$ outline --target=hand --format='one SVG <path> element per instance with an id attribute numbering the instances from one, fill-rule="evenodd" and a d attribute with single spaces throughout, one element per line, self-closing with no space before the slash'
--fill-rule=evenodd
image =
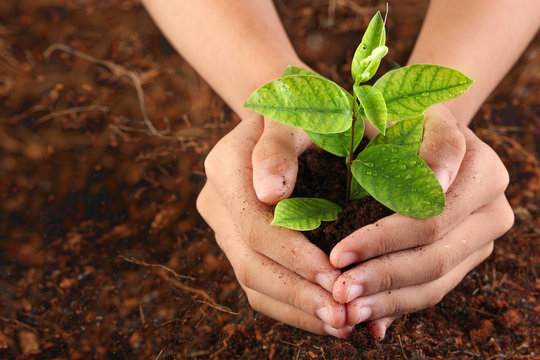
<path id="1" fill-rule="evenodd" d="M 246 293 L 250 304 L 255 310 L 282 322 L 319 334 L 328 334 L 338 337 L 347 337 L 353 328 L 346 325 L 345 307 L 334 300 L 331 293 L 335 281 L 341 273 L 331 265 L 327 256 L 298 232 L 270 225 L 273 215 L 272 207 L 265 204 L 256 197 L 253 184 L 261 190 L 261 198 L 270 203 L 275 203 L 282 197 L 287 197 L 294 186 L 297 155 L 310 144 L 305 133 L 269 120 L 264 125 L 262 118 L 256 117 L 242 122 L 218 143 L 206 158 L 205 165 L 208 180 L 197 200 L 197 208 L 209 225 L 214 229 L 217 241 L 231 263 L 240 284 Z M 255 170 L 256 174 L 252 174 L 252 156 Z M 259 149 L 254 152 L 255 145 Z"/>
<path id="2" fill-rule="evenodd" d="M 426 113 L 424 142 L 420 150 L 420 155 L 434 171 L 446 192 L 446 209 L 441 215 L 426 219 L 415 219 L 396 214 L 389 216 L 356 231 L 336 245 L 330 255 L 331 264 L 339 269 L 353 264 L 359 264 L 345 273 L 336 282 L 333 290 L 334 300 L 347 305 L 347 324 L 351 325 L 370 320 L 368 327 L 375 337 L 382 338 L 395 316 L 424 309 L 436 304 L 461 281 L 466 274 L 491 254 L 495 239 L 505 233 L 513 224 L 513 212 L 504 194 L 509 181 L 509 176 L 501 161 L 493 150 L 480 140 L 465 126 L 459 125 L 444 106 L 435 106 Z"/>

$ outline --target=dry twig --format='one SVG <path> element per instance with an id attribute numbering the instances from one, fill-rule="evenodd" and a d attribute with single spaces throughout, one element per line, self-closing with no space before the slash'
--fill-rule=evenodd
<path id="1" fill-rule="evenodd" d="M 179 274 L 172 269 L 164 265 L 160 264 L 155 264 L 147 263 L 145 262 L 132 257 L 127 257 L 123 255 L 120 254 L 119 257 L 128 262 L 143 266 L 150 267 L 155 267 L 163 269 L 177 278 L 184 279 L 193 280 L 197 280 L 193 277 Z"/>
<path id="2" fill-rule="evenodd" d="M 13 323 L 21 326 L 33 332 L 37 332 L 37 329 L 16 319 L 12 319 L 4 317 L 0 317 L 0 321 L 1 320 L 7 323 Z"/>
<path id="3" fill-rule="evenodd" d="M 197 300 L 197 302 L 204 304 L 205 304 L 218 310 L 232 315 L 239 315 L 239 313 L 238 312 L 234 312 L 218 304 L 213 304 L 207 301 L 201 300 Z"/>
<path id="4" fill-rule="evenodd" d="M 223 347 L 222 347 L 218 350 L 210 355 L 210 358 L 213 358 L 220 354 L 223 351 L 228 347 L 227 341 L 230 339 L 235 332 L 233 331 L 231 331 L 223 341 Z"/>
<path id="5" fill-rule="evenodd" d="M 107 112 L 111 110 L 107 107 L 96 105 L 92 105 L 88 106 L 73 107 L 53 112 L 43 116 L 37 119 L 35 126 L 40 125 L 45 122 L 56 117 L 77 113 L 94 111 Z"/>
<path id="6" fill-rule="evenodd" d="M 314 348 L 315 348 L 321 351 L 321 355 L 324 360 L 326 360 L 325 354 L 323 346 L 319 346 L 321 347 L 314 345 L 313 344 Z"/>
<path id="7" fill-rule="evenodd" d="M 205 291 L 201 289 L 191 287 L 184 284 L 174 279 L 168 279 L 171 284 L 176 287 L 181 289 L 201 296 L 206 299 L 209 303 L 213 305 L 212 307 L 224 312 L 237 315 L 237 313 L 235 313 L 227 307 L 219 304 Z"/>
<path id="8" fill-rule="evenodd" d="M 402 354 L 406 360 L 408 360 L 408 357 L 407 357 L 403 347 L 402 341 L 400 336 L 401 335 L 397 334 Z"/>
<path id="9" fill-rule="evenodd" d="M 54 51 L 60 51 L 79 57 L 88 61 L 102 66 L 108 69 L 114 76 L 119 78 L 124 77 L 128 78 L 131 82 L 136 91 L 140 110 L 145 124 L 151 134 L 162 138 L 174 140 L 184 140 L 174 136 L 164 135 L 169 132 L 170 128 L 166 119 L 165 121 L 168 129 L 163 132 L 156 129 L 152 122 L 148 117 L 144 101 L 144 93 L 142 88 L 140 76 L 136 72 L 129 70 L 122 66 L 107 60 L 98 59 L 92 56 L 74 49 L 64 44 L 53 44 L 44 51 L 44 57 L 48 59 Z"/>
<path id="10" fill-rule="evenodd" d="M 159 358 L 160 358 L 162 354 L 165 349 L 165 348 L 166 347 L 162 348 L 155 359 L 155 360 L 159 360 Z"/>

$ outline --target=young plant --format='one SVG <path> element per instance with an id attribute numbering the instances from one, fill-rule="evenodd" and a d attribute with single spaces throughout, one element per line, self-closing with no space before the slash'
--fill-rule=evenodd
<path id="1" fill-rule="evenodd" d="M 351 73 L 355 82 L 352 95 L 334 82 L 306 69 L 292 66 L 287 67 L 280 78 L 264 85 L 252 94 L 244 105 L 262 115 L 291 126 L 302 128 L 318 146 L 333 154 L 344 158 L 347 166 L 346 201 L 370 195 L 385 206 L 398 213 L 415 218 L 424 218 L 440 214 L 445 209 L 445 195 L 433 172 L 418 155 L 423 135 L 424 111 L 432 105 L 460 96 L 469 88 L 473 81 L 458 71 L 445 67 L 427 64 L 411 65 L 390 71 L 377 80 L 373 86 L 362 84 L 373 77 L 388 49 L 385 45 L 385 30 L 382 15 L 378 12 L 372 19 L 352 60 Z M 279 202 L 276 207 L 272 224 L 302 231 L 315 229 L 324 221 L 335 221 L 341 210 L 340 206 L 327 200 L 311 198 L 289 198 Z M 380 132 L 354 160 L 355 151 L 364 133 L 366 119 Z M 395 122 L 392 126 L 386 127 L 391 122 Z"/>

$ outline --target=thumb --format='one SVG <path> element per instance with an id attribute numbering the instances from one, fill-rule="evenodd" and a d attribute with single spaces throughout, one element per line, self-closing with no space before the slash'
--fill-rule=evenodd
<path id="1" fill-rule="evenodd" d="M 426 115 L 424 127 L 424 139 L 419 154 L 433 171 L 440 183 L 444 191 L 446 192 L 456 177 L 465 154 L 466 146 L 465 138 L 457 121 L 446 107 L 441 105 L 433 107 L 426 111 Z"/>
<path id="2" fill-rule="evenodd" d="M 270 205 L 275 204 L 281 200 L 290 196 L 294 188 L 298 169 L 298 156 L 312 143 L 307 134 L 301 129 L 292 127 L 282 124 L 270 119 L 265 119 L 264 131 L 254 148 L 252 156 L 253 174 L 253 183 L 255 191 L 259 200 Z"/>

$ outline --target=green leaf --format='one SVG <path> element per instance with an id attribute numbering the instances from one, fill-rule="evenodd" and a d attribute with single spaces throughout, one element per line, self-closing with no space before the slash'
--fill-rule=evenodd
<path id="1" fill-rule="evenodd" d="M 385 135 L 387 119 L 387 112 L 385 102 L 385 100 L 379 90 L 368 85 L 364 85 L 360 86 L 354 86 L 354 91 L 362 106 L 367 120 L 378 130 Z"/>
<path id="2" fill-rule="evenodd" d="M 304 75 L 290 75 L 267 83 L 251 94 L 244 106 L 253 110 L 264 116 L 289 125 L 321 133 L 337 133 L 342 132 L 350 128 L 352 119 L 352 109 L 349 99 L 350 95 L 340 87 L 333 82 L 320 76 Z"/>
<path id="3" fill-rule="evenodd" d="M 324 78 L 323 76 L 317 73 L 307 69 L 300 67 L 289 65 L 284 71 L 282 74 L 282 77 L 294 75 L 303 75 L 320 76 L 318 77 Z"/>
<path id="4" fill-rule="evenodd" d="M 388 114 L 388 121 L 407 119 L 421 115 L 426 109 L 435 104 L 458 97 L 464 93 L 471 85 L 474 81 L 469 78 L 460 72 L 446 67 L 435 65 L 417 64 L 400 68 L 389 72 L 382 76 L 374 85 L 382 94 L 385 100 Z"/>
<path id="5" fill-rule="evenodd" d="M 310 198 L 289 198 L 280 201 L 275 207 L 274 218 L 271 224 L 286 227 L 293 230 L 306 231 L 315 229 L 320 226 L 321 221 L 332 221 L 336 220 L 341 210 L 340 206 L 330 201 L 324 199 Z"/>
<path id="6" fill-rule="evenodd" d="M 352 200 L 361 198 L 362 197 L 369 195 L 367 191 L 359 184 L 357 180 L 353 177 L 351 180 L 351 195 L 350 197 Z"/>
<path id="7" fill-rule="evenodd" d="M 335 86 L 339 87 L 347 96 L 349 98 L 350 102 L 351 109 L 352 109 L 354 100 L 352 96 L 348 91 L 344 89 L 339 85 L 331 80 L 330 80 L 319 74 L 310 70 L 300 67 L 289 65 L 284 71 L 282 74 L 282 77 L 290 76 L 295 75 L 307 75 L 316 76 L 328 81 L 332 82 Z"/>
<path id="8" fill-rule="evenodd" d="M 351 128 L 350 128 L 344 132 L 333 134 L 321 134 L 306 130 L 305 130 L 316 145 L 329 152 L 337 156 L 348 157 L 350 150 Z M 364 132 L 364 123 L 363 119 L 359 118 L 355 121 L 354 134 L 354 151 L 362 140 Z"/>
<path id="9" fill-rule="evenodd" d="M 370 22 L 370 23 L 363 36 L 362 41 L 356 50 L 351 65 L 351 74 L 357 84 L 367 81 L 374 75 L 378 68 L 380 63 L 380 59 L 385 55 L 388 50 L 385 46 L 386 52 L 383 49 L 375 50 L 385 45 L 385 35 L 384 22 L 380 13 L 381 12 L 377 12 Z M 372 57 L 368 59 L 371 55 Z"/>
<path id="10" fill-rule="evenodd" d="M 352 173 L 364 189 L 377 200 L 392 210 L 404 215 L 416 218 L 425 218 L 440 214 L 445 209 L 445 194 L 434 174 L 425 162 L 417 154 L 397 145 L 383 144 L 369 147 L 362 151 L 352 165 Z"/>
<path id="11" fill-rule="evenodd" d="M 366 147 L 383 144 L 390 144 L 399 145 L 408 149 L 416 154 L 418 153 L 422 142 L 423 132 L 424 114 L 416 118 L 400 121 L 393 125 L 387 128 L 385 135 L 377 134 Z"/>

